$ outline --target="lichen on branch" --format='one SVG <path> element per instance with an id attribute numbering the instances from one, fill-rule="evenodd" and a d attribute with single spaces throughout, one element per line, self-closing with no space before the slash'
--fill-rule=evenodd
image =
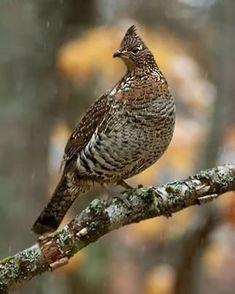
<path id="1" fill-rule="evenodd" d="M 120 199 L 114 198 L 111 203 L 107 205 L 106 201 L 96 199 L 91 202 L 85 210 L 84 210 L 62 229 L 48 236 L 39 238 L 39 241 L 31 247 L 10 257 L 8 257 L 0 261 L 0 293 L 8 293 L 12 290 L 22 285 L 27 281 L 44 272 L 53 270 L 68 263 L 69 259 L 80 250 L 109 232 L 128 224 L 163 215 L 169 217 L 174 213 L 192 205 L 201 204 L 211 201 L 228 191 L 235 191 L 235 164 L 230 164 L 202 171 L 187 179 L 156 187 L 145 187 L 129 190 L 123 193 L 131 205 L 130 207 L 126 205 Z"/>

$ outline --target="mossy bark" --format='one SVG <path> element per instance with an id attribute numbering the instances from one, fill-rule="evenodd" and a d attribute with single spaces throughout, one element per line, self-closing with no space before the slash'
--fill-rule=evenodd
<path id="1" fill-rule="evenodd" d="M 235 190 L 235 164 L 230 164 L 203 171 L 185 180 L 175 182 L 158 187 L 144 187 L 131 190 L 124 193 L 132 207 L 127 206 L 119 199 L 114 198 L 109 205 L 103 200 L 94 199 L 88 207 L 83 211 L 67 225 L 59 231 L 49 236 L 39 238 L 39 242 L 27 249 L 13 256 L 3 259 L 0 263 L 0 293 L 8 293 L 12 290 L 24 284 L 23 283 L 44 272 L 53 270 L 60 266 L 65 265 L 71 257 L 84 247 L 98 239 L 109 232 L 128 224 L 138 222 L 142 220 L 162 215 L 169 217 L 174 213 L 192 205 L 205 203 L 214 199 L 226 192 Z"/>

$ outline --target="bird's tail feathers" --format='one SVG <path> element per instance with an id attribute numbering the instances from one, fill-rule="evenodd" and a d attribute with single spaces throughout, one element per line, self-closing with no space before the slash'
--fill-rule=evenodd
<path id="1" fill-rule="evenodd" d="M 62 177 L 55 190 L 49 202 L 40 215 L 34 224 L 32 229 L 35 233 L 40 235 L 51 232 L 55 231 L 59 226 L 68 210 L 73 203 L 77 196 L 81 193 L 85 192 L 83 185 L 76 184 L 76 186 L 69 185 L 68 180 L 66 176 L 62 176 Z"/>

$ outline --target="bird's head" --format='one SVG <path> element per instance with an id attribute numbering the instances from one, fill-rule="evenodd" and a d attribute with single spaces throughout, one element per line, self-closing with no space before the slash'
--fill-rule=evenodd
<path id="1" fill-rule="evenodd" d="M 153 55 L 147 47 L 143 41 L 137 33 L 134 25 L 132 25 L 127 31 L 122 41 L 119 49 L 113 53 L 113 57 L 118 57 L 122 59 L 126 65 L 128 69 L 129 70 L 133 70 L 136 68 L 145 68 L 151 66 L 156 66 L 156 64 Z"/>

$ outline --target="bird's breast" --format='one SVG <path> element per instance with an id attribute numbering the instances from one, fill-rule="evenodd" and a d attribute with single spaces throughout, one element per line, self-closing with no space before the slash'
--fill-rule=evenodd
<path id="1" fill-rule="evenodd" d="M 78 157 L 78 169 L 83 173 L 92 175 L 98 179 L 100 177 L 107 181 L 115 181 L 120 178 L 128 178 L 140 172 L 155 162 L 163 154 L 170 142 L 173 134 L 175 118 L 175 108 L 173 98 L 161 96 L 156 98 L 151 96 L 151 99 L 139 100 L 134 103 L 127 102 L 123 103 L 111 101 L 111 113 L 106 122 L 106 125 L 94 133 L 90 141 Z M 115 97 L 117 92 L 111 92 Z"/>

